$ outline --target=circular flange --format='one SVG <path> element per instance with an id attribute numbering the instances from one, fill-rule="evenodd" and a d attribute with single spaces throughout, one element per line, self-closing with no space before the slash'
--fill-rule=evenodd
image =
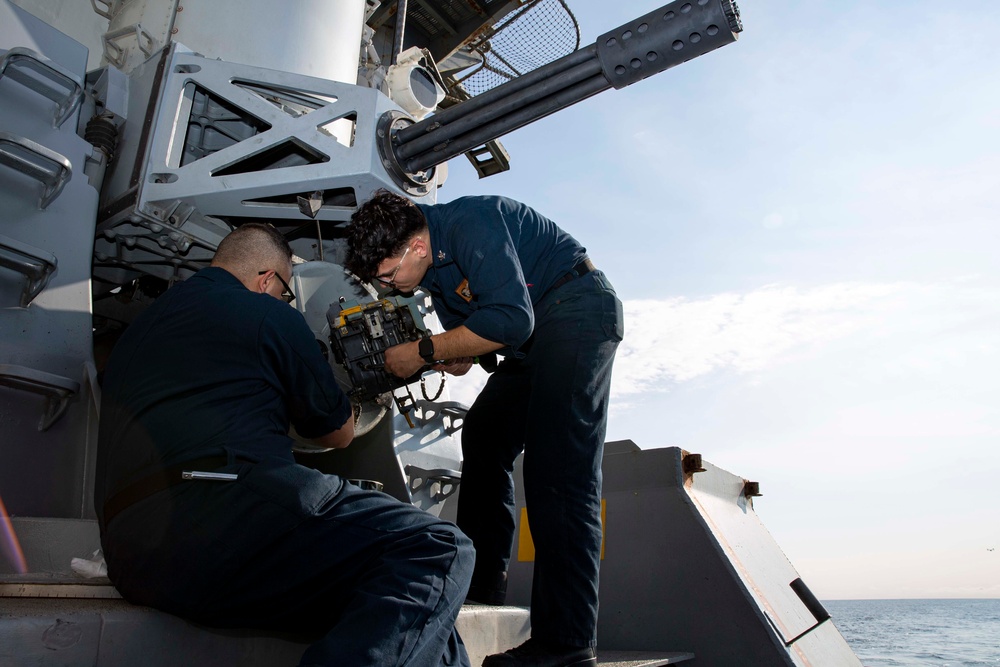
<path id="1" fill-rule="evenodd" d="M 382 164 L 397 185 L 410 195 L 417 197 L 423 197 L 430 193 L 436 178 L 436 167 L 413 173 L 408 173 L 399 162 L 393 150 L 393 139 L 396 132 L 403 128 L 414 124 L 414 119 L 399 111 L 391 110 L 384 113 L 380 118 L 377 124 L 377 145 Z"/>

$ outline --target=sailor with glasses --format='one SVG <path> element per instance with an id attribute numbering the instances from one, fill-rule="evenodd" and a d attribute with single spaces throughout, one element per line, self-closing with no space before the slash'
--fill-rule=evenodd
<path id="1" fill-rule="evenodd" d="M 248 222 L 222 240 L 212 265 L 166 291 L 130 325 L 113 349 L 103 380 L 95 500 L 109 577 L 125 599 L 212 626 L 298 631 L 320 637 L 303 654 L 301 665 L 408 665 L 413 667 L 468 666 L 468 657 L 453 626 L 467 590 L 474 558 L 471 542 L 454 526 L 411 505 L 295 463 L 288 426 L 325 448 L 346 448 L 355 434 L 352 409 L 300 312 L 291 307 L 291 250 L 282 235 L 269 225 Z"/>
<path id="2" fill-rule="evenodd" d="M 380 191 L 358 209 L 349 227 L 346 268 L 359 277 L 405 293 L 419 288 L 429 293 L 445 332 L 385 350 L 385 368 L 399 377 L 408 377 L 426 365 L 458 375 L 468 372 L 474 358 L 497 352 L 504 357 L 469 411 L 463 426 L 463 460 L 457 524 L 476 546 L 476 563 L 468 600 L 490 604 L 503 604 L 515 529 L 512 471 L 515 459 L 523 452 L 525 493 L 535 554 L 531 615 L 532 637 L 526 644 L 487 658 L 483 667 L 554 667 L 595 665 L 600 546 L 601 469 L 613 357 L 623 334 L 622 306 L 606 277 L 587 257 L 585 248 L 555 223 L 524 204 L 503 197 L 475 196 L 435 205 L 418 204 L 389 191 Z"/>

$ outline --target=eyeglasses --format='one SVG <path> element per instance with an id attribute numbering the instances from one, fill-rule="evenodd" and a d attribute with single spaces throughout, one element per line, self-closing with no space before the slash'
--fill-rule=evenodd
<path id="1" fill-rule="evenodd" d="M 384 285 L 392 289 L 396 289 L 395 278 L 411 246 L 407 246 L 402 255 L 400 261 L 387 279 L 381 276 L 377 276 L 374 278 Z"/>
<path id="2" fill-rule="evenodd" d="M 283 291 L 279 297 L 287 303 L 291 303 L 296 298 L 289 285 L 276 270 L 274 274 L 283 286 Z M 259 271 L 258 275 L 265 275 L 270 270 L 265 270 L 263 271 Z"/>

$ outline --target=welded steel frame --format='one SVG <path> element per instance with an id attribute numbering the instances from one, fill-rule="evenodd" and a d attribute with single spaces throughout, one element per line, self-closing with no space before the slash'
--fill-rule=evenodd
<path id="1" fill-rule="evenodd" d="M 130 100 L 130 132 L 123 132 L 117 169 L 106 181 L 95 259 L 106 279 L 121 282 L 126 275 L 113 276 L 115 266 L 168 279 L 182 279 L 205 264 L 219 242 L 231 228 L 222 220 L 267 221 L 284 228 L 314 222 L 295 204 L 295 196 L 318 191 L 353 192 L 355 202 L 362 202 L 379 188 L 397 189 L 376 148 L 377 119 L 386 112 L 400 110 L 387 96 L 375 90 L 308 76 L 207 59 L 175 43 L 134 72 L 133 87 L 149 93 L 144 109 L 134 93 Z M 269 126 L 265 131 L 186 164 L 181 164 L 195 87 L 206 92 Z M 290 141 L 323 158 L 322 162 L 240 173 L 218 173 Z M 298 116 L 248 90 L 251 86 L 309 98 L 316 108 Z M 345 224 L 356 207 L 352 205 L 322 205 L 316 213 L 316 220 Z M 348 145 L 323 129 L 343 118 L 354 125 Z M 433 197 L 437 185 L 431 178 L 425 186 L 408 190 L 414 198 Z M 288 199 L 287 203 L 261 200 Z"/>

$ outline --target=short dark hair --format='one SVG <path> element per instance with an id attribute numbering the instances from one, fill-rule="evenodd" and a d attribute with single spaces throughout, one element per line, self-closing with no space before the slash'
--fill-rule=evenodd
<path id="1" fill-rule="evenodd" d="M 270 224 L 253 222 L 243 224 L 228 235 L 220 242 L 214 260 L 216 264 L 238 265 L 248 262 L 261 261 L 261 258 L 271 256 L 289 260 L 292 256 L 292 251 L 285 237 Z"/>
<path id="2" fill-rule="evenodd" d="M 347 231 L 348 248 L 344 267 L 363 281 L 370 282 L 378 275 L 378 267 L 386 259 L 400 254 L 413 236 L 427 228 L 427 221 L 421 210 L 406 197 L 380 189 L 352 215 Z"/>

